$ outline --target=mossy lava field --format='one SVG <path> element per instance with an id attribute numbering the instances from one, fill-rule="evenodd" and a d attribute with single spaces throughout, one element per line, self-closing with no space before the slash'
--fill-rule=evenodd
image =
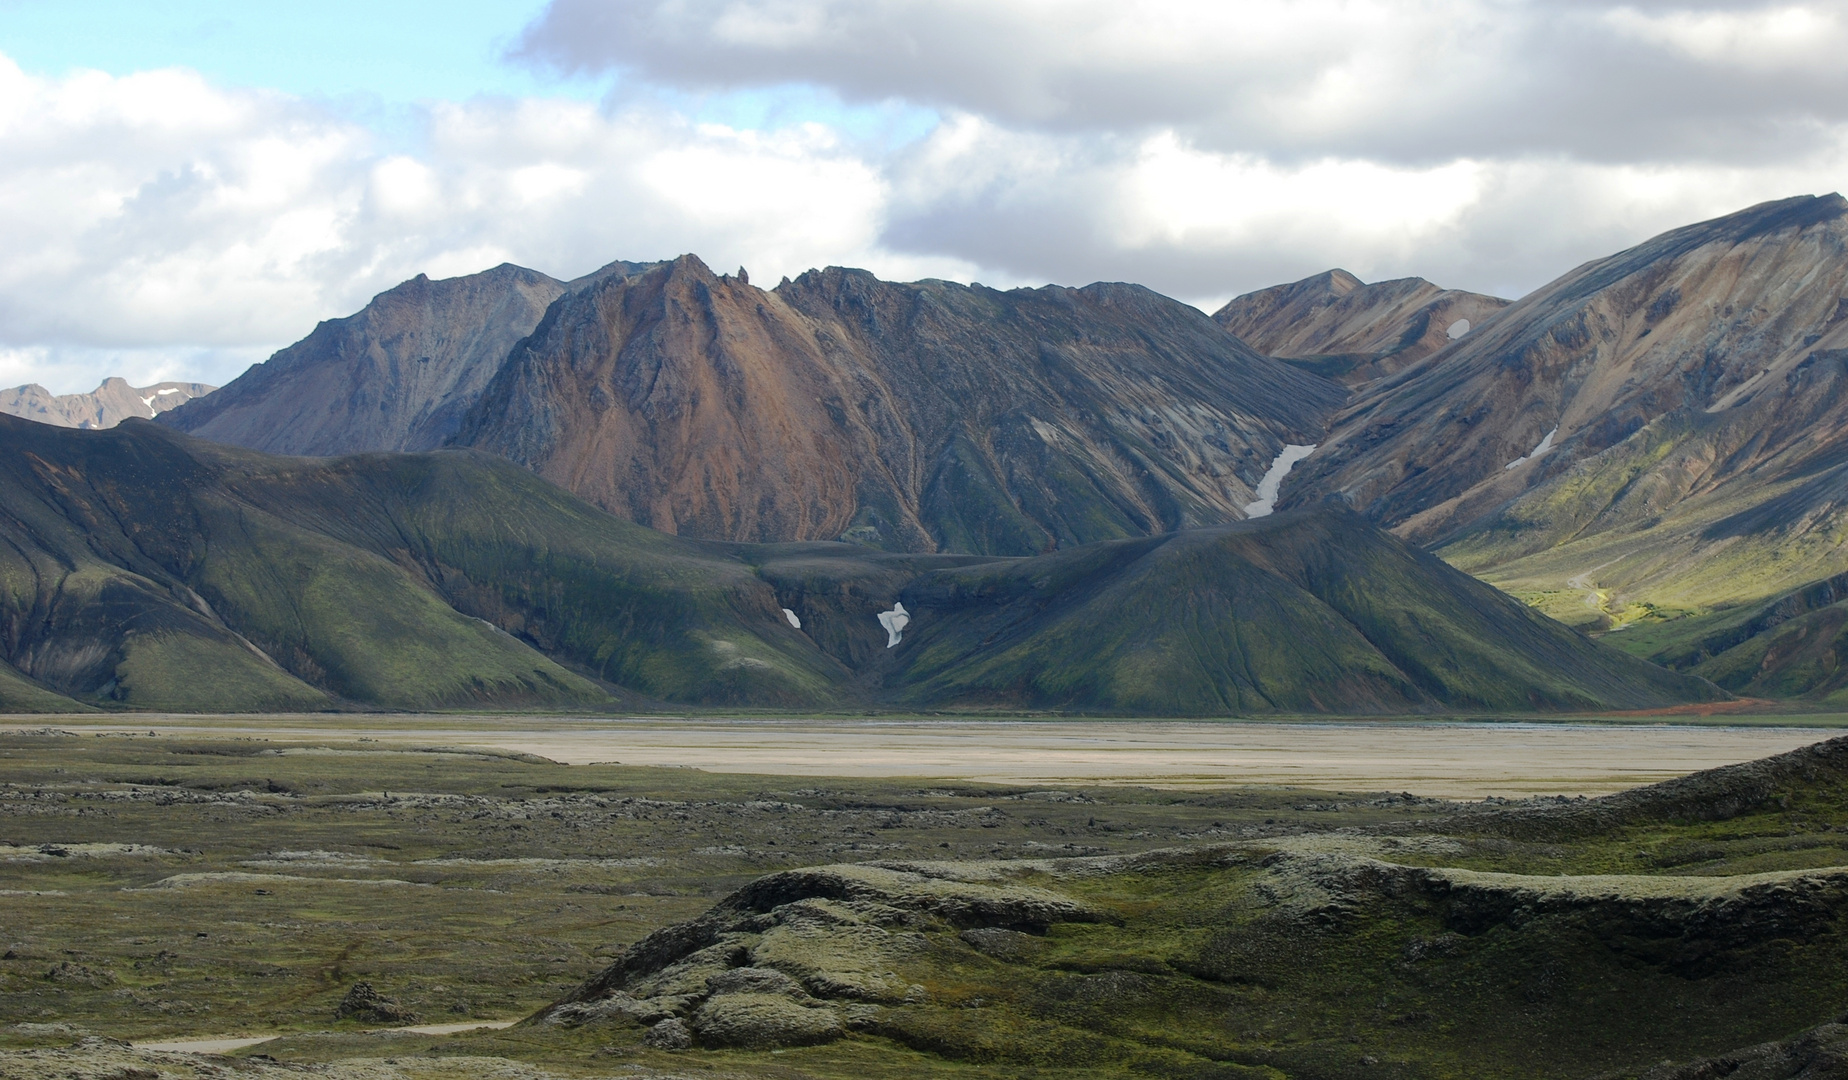
<path id="1" fill-rule="evenodd" d="M 1833 1075 L 1848 989 L 1848 739 L 1603 798 L 1481 803 L 1283 788 L 1180 791 L 753 776 L 550 761 L 478 750 L 43 731 L 0 736 L 0 1077 L 582 1077 L 1649 1077 Z M 243 1042 L 175 1049 L 162 1043 L 214 1039 Z"/>

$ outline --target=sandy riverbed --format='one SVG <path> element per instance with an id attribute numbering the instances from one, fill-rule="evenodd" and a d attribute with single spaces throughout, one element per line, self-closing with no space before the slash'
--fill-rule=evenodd
<path id="1" fill-rule="evenodd" d="M 1371 722 L 1365 723 L 935 720 L 764 720 L 375 716 L 143 717 L 126 724 L 121 717 L 21 718 L 3 727 L 256 737 L 337 745 L 367 739 L 386 745 L 470 746 L 532 753 L 570 764 L 601 762 L 785 775 L 918 777 L 1052 785 L 1104 782 L 1193 787 L 1248 784 L 1301 786 L 1335 790 L 1396 791 L 1451 797 L 1601 794 L 1706 768 L 1775 754 L 1837 733 L 1813 727 L 1634 724 Z"/>

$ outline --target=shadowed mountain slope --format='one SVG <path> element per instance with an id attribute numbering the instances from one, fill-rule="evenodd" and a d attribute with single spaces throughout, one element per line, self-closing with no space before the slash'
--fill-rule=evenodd
<path id="1" fill-rule="evenodd" d="M 1475 709 L 1642 708 L 1716 696 L 1713 687 L 1624 656 L 1543 619 L 1343 510 L 1316 510 L 1169 537 L 1099 544 L 1031 559 L 891 553 L 840 543 L 752 545 L 672 537 L 608 515 L 511 463 L 467 450 L 303 460 L 216 446 L 140 420 L 100 433 L 0 420 L 0 690 L 8 707 L 42 708 L 49 693 L 95 705 L 206 711 L 346 707 L 582 707 L 644 700 L 781 707 L 1022 705 L 1131 714 Z M 895 648 L 877 618 L 898 601 L 914 614 Z"/>
<path id="2" fill-rule="evenodd" d="M 568 284 L 508 263 L 475 275 L 433 281 L 422 275 L 381 294 L 355 316 L 322 322 L 309 336 L 253 367 L 209 399 L 164 417 L 161 422 L 214 441 L 275 453 L 322 456 L 376 450 L 431 450 L 445 443 L 518 340 L 531 331 L 552 301 L 569 288 L 640 270 L 642 264 L 616 263 Z"/>
<path id="3" fill-rule="evenodd" d="M 0 419 L 0 530 L 10 542 L 0 554 L 0 625 L 6 661 L 44 688 L 97 704 L 207 711 L 329 707 L 343 701 L 410 709 L 466 705 L 559 707 L 613 701 L 609 685 L 682 700 L 808 703 L 827 700 L 845 672 L 784 624 L 768 589 L 742 564 L 609 517 L 513 466 L 471 453 L 360 456 L 313 463 L 214 446 L 141 422 L 93 435 Z"/>
<path id="4" fill-rule="evenodd" d="M 457 436 L 457 442 L 507 456 L 623 517 L 678 534 L 749 541 L 848 539 L 883 548 L 1015 554 L 1238 519 L 1266 467 L 1284 444 L 1318 438 L 1325 415 L 1344 397 L 1340 388 L 1246 349 L 1194 310 L 1137 286 L 1120 285 L 1000 291 L 933 281 L 896 285 L 853 270 L 813 271 L 766 292 L 685 257 L 624 280 L 610 280 L 562 298 L 511 358 Z"/>
<path id="5" fill-rule="evenodd" d="M 203 383 L 163 382 L 146 387 L 132 387 L 123 379 L 111 376 L 94 391 L 82 394 L 53 395 L 43 387 L 33 384 L 0 391 L 0 413 L 60 426 L 97 429 L 112 427 L 129 417 L 151 418 L 212 393 L 216 388 Z"/>
<path id="6" fill-rule="evenodd" d="M 1360 388 L 1421 361 L 1473 330 L 1509 303 L 1499 298 L 1458 290 L 1446 290 L 1420 278 L 1397 279 L 1369 284 L 1337 268 L 1293 283 L 1275 286 L 1236 297 L 1212 315 L 1214 320 L 1255 349 L 1349 386 Z"/>

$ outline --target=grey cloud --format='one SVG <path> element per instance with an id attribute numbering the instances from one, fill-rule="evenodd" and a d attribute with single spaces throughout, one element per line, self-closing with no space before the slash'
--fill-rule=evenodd
<path id="1" fill-rule="evenodd" d="M 1403 4 L 1377 26 L 1330 18 L 1315 24 L 1300 21 L 1305 6 L 1072 2 L 1051 18 L 1045 5 L 963 0 L 555 0 L 524 35 L 519 56 L 570 71 L 622 70 L 657 84 L 688 89 L 732 89 L 796 83 L 822 86 L 855 103 L 895 99 L 978 114 L 1024 130 L 1067 132 L 1180 130 L 1205 146 L 1295 158 L 1334 154 L 1413 162 L 1554 152 L 1592 161 L 1752 161 L 1803 155 L 1819 127 L 1848 119 L 1848 67 L 1827 56 L 1829 42 L 1772 40 L 1797 59 L 1773 63 L 1736 54 L 1751 43 L 1735 33 L 1716 55 L 1702 56 L 1636 30 L 1640 19 L 1766 16 L 1789 7 L 1771 0 L 1666 4 L 1491 0 Z M 1207 16 L 1225 11 L 1284 14 L 1276 42 L 1254 49 L 1237 27 Z M 1848 1 L 1826 0 L 1804 6 L 1821 20 L 1836 19 L 1833 42 L 1848 49 Z M 1165 33 L 1139 25 L 1137 16 L 1192 10 L 1203 16 L 1196 31 L 1182 19 Z M 1317 99 L 1331 87 L 1345 88 L 1324 108 Z"/>

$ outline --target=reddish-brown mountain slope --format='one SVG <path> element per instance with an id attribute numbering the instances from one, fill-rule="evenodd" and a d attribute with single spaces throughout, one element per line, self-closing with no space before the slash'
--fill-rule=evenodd
<path id="1" fill-rule="evenodd" d="M 890 548 L 1024 554 L 1082 542 L 1240 519 L 1265 468 L 1286 443 L 1317 441 L 1342 389 L 1247 349 L 1193 309 L 1134 285 L 1001 291 L 934 281 L 895 285 L 854 270 L 813 271 L 765 292 L 687 256 L 626 279 L 611 279 L 563 296 L 512 356 L 464 423 L 455 441 L 505 455 L 621 516 L 670 532 L 736 540 L 852 539 Z"/>

